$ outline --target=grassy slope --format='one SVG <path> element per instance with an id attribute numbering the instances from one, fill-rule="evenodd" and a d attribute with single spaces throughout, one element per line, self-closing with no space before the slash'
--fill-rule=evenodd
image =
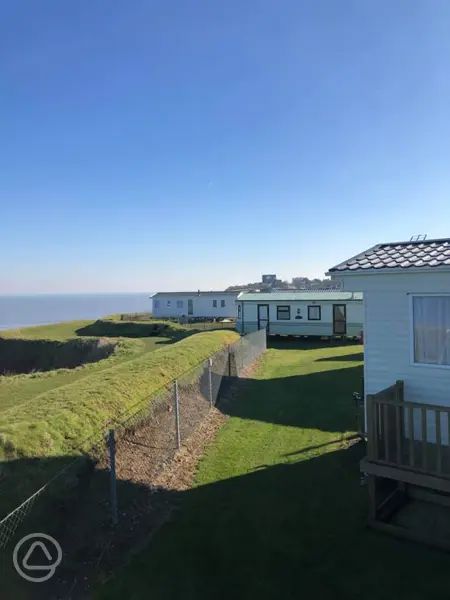
<path id="1" fill-rule="evenodd" d="M 153 352 L 148 352 L 125 362 L 100 370 L 92 372 L 88 376 L 66 385 L 51 389 L 39 395 L 36 402 L 31 398 L 17 406 L 13 406 L 0 413 L 0 456 L 15 457 L 50 456 L 62 456 L 73 451 L 82 441 L 96 434 L 113 418 L 117 418 L 133 406 L 151 395 L 160 387 L 238 337 L 236 333 L 227 331 L 216 331 L 203 333 L 186 338 L 174 345 L 163 347 Z"/>
<path id="2" fill-rule="evenodd" d="M 165 335 L 135 339 L 118 339 L 118 345 L 113 355 L 106 359 L 73 369 L 62 369 L 41 373 L 33 373 L 28 375 L 6 376 L 0 376 L 0 412 L 33 399 L 38 399 L 42 393 L 73 383 L 93 374 L 118 364 L 132 359 L 147 352 L 157 349 L 163 345 L 176 341 L 183 336 L 183 331 L 175 324 L 171 325 L 171 330 Z M 8 338 L 65 340 L 78 337 L 79 331 L 94 326 L 95 320 L 79 320 L 48 325 L 38 326 L 0 332 L 1 337 Z"/>
<path id="3" fill-rule="evenodd" d="M 367 489 L 360 486 L 358 462 L 364 451 L 360 444 L 347 448 L 340 438 L 355 427 L 351 392 L 360 388 L 360 346 L 349 346 L 307 350 L 287 344 L 268 351 L 254 379 L 247 382 L 242 393 L 229 409 L 232 416 L 200 465 L 195 488 L 181 495 L 181 514 L 161 530 L 148 550 L 133 560 L 130 566 L 100 592 L 101 598 L 156 599 L 264 598 L 371 599 L 435 599 L 447 596 L 450 556 L 367 530 Z"/>
<path id="4" fill-rule="evenodd" d="M 171 342 L 171 338 L 163 337 L 153 337 L 141 339 L 129 340 L 122 339 L 118 341 L 118 345 L 114 353 L 108 358 L 95 363 L 91 363 L 74 369 L 60 369 L 52 371 L 26 375 L 8 376 L 0 376 L 0 413 L 13 406 L 17 406 L 32 399 L 37 399 L 43 393 L 81 380 L 95 373 L 135 358 L 140 355 L 157 349 L 163 345 Z"/>

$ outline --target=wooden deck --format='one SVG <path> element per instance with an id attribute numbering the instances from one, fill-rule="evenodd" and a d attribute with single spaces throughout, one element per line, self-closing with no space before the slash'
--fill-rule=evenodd
<path id="1" fill-rule="evenodd" d="M 416 499 L 449 507 L 449 524 L 450 518 L 450 407 L 421 403 L 405 402 L 403 381 L 397 381 L 394 385 L 374 395 L 367 395 L 367 457 L 361 461 L 361 471 L 367 474 L 369 493 L 369 523 L 374 527 L 410 539 L 414 539 L 450 550 L 450 538 L 441 539 L 436 534 L 416 534 L 413 529 L 393 525 L 393 515 L 408 503 Z"/>

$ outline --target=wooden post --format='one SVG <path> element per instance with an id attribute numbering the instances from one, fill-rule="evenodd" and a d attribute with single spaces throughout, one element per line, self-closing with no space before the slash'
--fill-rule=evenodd
<path id="1" fill-rule="evenodd" d="M 174 386 L 174 396 L 175 418 L 176 435 L 177 441 L 177 448 L 180 449 L 181 447 L 181 439 L 180 424 L 179 401 L 178 383 L 175 379 Z"/>
<path id="2" fill-rule="evenodd" d="M 436 458 L 436 468 L 439 475 L 442 471 L 442 450 L 441 443 L 442 445 L 441 438 L 441 413 L 438 409 L 435 412 L 435 419 L 436 449 L 437 453 Z"/>
<path id="3" fill-rule="evenodd" d="M 367 416 L 368 424 L 367 422 L 368 438 L 368 456 L 369 460 L 376 460 L 377 455 L 378 451 L 377 446 L 377 435 L 376 412 L 376 408 L 374 400 L 374 396 L 371 394 L 367 394 L 366 399 L 367 412 Z"/>
<path id="4" fill-rule="evenodd" d="M 408 419 L 409 441 L 409 464 L 412 468 L 415 464 L 415 458 L 414 453 L 415 455 L 414 432 L 414 409 L 410 404 L 408 407 Z"/>
<path id="5" fill-rule="evenodd" d="M 427 412 L 426 408 L 422 407 L 421 410 L 422 428 L 421 426 L 422 438 L 422 467 L 425 471 L 427 468 Z"/>
<path id="6" fill-rule="evenodd" d="M 117 525 L 118 521 L 117 491 L 116 467 L 115 462 L 115 455 L 116 451 L 115 440 L 115 433 L 113 429 L 110 429 L 108 437 L 109 460 L 110 480 L 110 495 L 111 511 L 112 521 L 113 525 Z"/>

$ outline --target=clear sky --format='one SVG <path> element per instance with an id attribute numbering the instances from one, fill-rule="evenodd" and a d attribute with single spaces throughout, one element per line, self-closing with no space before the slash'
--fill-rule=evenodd
<path id="1" fill-rule="evenodd" d="M 274 272 L 284 278 L 297 275 L 322 276 L 328 267 L 380 241 L 409 239 L 412 234 L 427 233 L 429 237 L 450 237 L 450 2 L 446 0 L 271 0 L 151 1 L 79 0 L 75 2 L 4 0 L 0 5 L 0 158 L 1 248 L 0 292 L 132 291 L 187 288 L 215 288 L 259 279 L 262 272 Z"/>

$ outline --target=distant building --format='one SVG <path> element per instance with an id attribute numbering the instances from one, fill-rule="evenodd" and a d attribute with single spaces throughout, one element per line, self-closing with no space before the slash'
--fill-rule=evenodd
<path id="1" fill-rule="evenodd" d="M 188 292 L 160 292 L 153 295 L 152 298 L 153 306 L 152 313 L 154 317 L 167 318 L 174 318 L 187 317 L 188 319 L 203 318 L 234 318 L 236 315 L 236 310 L 235 301 L 239 292 L 231 291 L 202 291 L 201 290 Z"/>
<path id="2" fill-rule="evenodd" d="M 262 283 L 267 285 L 274 286 L 277 280 L 276 275 L 277 274 L 263 274 L 262 277 Z"/>

